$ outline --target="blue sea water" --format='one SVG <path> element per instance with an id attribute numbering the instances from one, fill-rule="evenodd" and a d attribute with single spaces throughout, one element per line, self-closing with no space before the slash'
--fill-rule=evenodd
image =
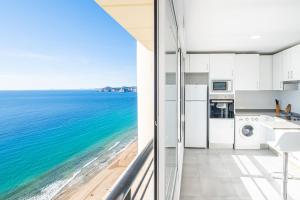
<path id="1" fill-rule="evenodd" d="M 137 118 L 136 93 L 101 93 L 93 90 L 87 91 L 0 91 L 0 199 L 49 199 L 68 183 L 80 176 L 83 172 L 87 173 L 92 170 L 99 169 L 120 150 L 136 138 Z"/>

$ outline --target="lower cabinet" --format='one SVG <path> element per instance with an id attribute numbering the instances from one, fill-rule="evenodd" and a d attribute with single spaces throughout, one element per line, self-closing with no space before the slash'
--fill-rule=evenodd
<path id="1" fill-rule="evenodd" d="M 209 141 L 210 145 L 224 145 L 228 146 L 233 147 L 234 141 L 234 119 L 218 119 L 216 118 L 212 119 L 213 118 L 209 119 Z"/>

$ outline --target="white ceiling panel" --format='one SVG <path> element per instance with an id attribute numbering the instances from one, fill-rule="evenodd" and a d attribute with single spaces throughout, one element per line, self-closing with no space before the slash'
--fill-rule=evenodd
<path id="1" fill-rule="evenodd" d="M 223 52 L 249 52 L 272 53 L 300 42 L 300 0 L 184 0 L 184 20 L 185 42 L 188 51 Z"/>

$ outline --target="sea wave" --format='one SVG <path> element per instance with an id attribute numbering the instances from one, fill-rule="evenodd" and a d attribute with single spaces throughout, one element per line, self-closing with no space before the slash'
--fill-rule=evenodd
<path id="1" fill-rule="evenodd" d="M 120 141 L 117 142 L 112 146 L 107 150 L 109 151 L 111 150 L 120 144 Z"/>
<path id="2" fill-rule="evenodd" d="M 52 199 L 65 187 L 73 180 L 74 180 L 77 175 L 79 175 L 82 170 L 90 164 L 98 158 L 96 158 L 91 161 L 87 163 L 84 167 L 74 173 L 73 174 L 70 178 L 62 180 L 59 180 L 47 186 L 41 190 L 40 194 L 37 195 L 29 198 L 26 200 L 50 200 Z"/>
<path id="3" fill-rule="evenodd" d="M 40 193 L 34 196 L 24 199 L 25 200 L 51 200 L 58 196 L 64 189 L 65 188 L 73 182 L 75 178 L 80 176 L 83 170 L 89 167 L 95 162 L 96 162 L 97 160 L 101 162 L 96 165 L 98 169 L 99 170 L 100 170 L 107 166 L 113 160 L 116 156 L 122 152 L 135 141 L 136 141 L 136 138 L 135 138 L 124 145 L 120 145 L 121 142 L 119 141 L 114 143 L 111 147 L 106 150 L 107 154 L 106 153 L 107 159 L 101 160 L 103 155 L 103 154 L 90 160 L 78 170 L 72 174 L 73 175 L 69 178 L 61 180 L 58 180 L 41 189 Z M 118 148 L 115 147 L 120 146 L 119 150 Z"/>

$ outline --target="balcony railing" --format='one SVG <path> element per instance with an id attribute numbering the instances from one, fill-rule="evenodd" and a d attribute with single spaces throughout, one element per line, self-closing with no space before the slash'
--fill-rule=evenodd
<path id="1" fill-rule="evenodd" d="M 143 150 L 131 164 L 125 172 L 114 186 L 105 199 L 108 200 L 126 200 L 143 199 L 147 190 L 151 180 L 153 177 L 153 140 L 151 140 Z"/>

